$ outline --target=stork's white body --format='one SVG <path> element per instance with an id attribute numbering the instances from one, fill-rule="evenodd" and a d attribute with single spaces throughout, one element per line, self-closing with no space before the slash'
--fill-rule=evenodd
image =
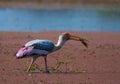
<path id="1" fill-rule="evenodd" d="M 49 72 L 47 68 L 47 60 L 46 59 L 48 54 L 60 49 L 64 44 L 67 40 L 74 40 L 81 41 L 86 47 L 87 45 L 87 44 L 84 39 L 81 38 L 77 36 L 72 35 L 68 33 L 64 33 L 60 35 L 58 40 L 57 44 L 53 45 L 55 44 L 51 41 L 49 40 L 38 40 L 40 39 L 30 41 L 25 44 L 24 47 L 20 48 L 20 50 L 16 53 L 16 57 L 18 58 L 31 57 L 32 57 L 32 60 L 30 65 L 27 70 L 27 73 L 29 71 L 31 66 L 36 59 L 40 56 L 43 56 L 45 61 L 45 66 L 46 72 Z M 32 55 L 36 55 L 37 56 L 32 56 Z"/>
<path id="2" fill-rule="evenodd" d="M 48 40 L 42 40 L 36 39 L 38 40 L 33 40 L 26 43 L 25 46 L 26 47 L 33 46 L 34 48 L 32 52 L 39 55 L 46 55 L 54 50 L 54 45 L 52 41 Z"/>

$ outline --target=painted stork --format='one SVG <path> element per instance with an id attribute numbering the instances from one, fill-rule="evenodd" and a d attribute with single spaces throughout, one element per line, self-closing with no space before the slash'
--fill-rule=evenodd
<path id="1" fill-rule="evenodd" d="M 16 58 L 21 58 L 32 57 L 31 63 L 30 64 L 27 70 L 27 72 L 29 72 L 31 67 L 31 66 L 34 62 L 39 56 L 43 56 L 44 57 L 45 65 L 45 72 L 48 73 L 49 73 L 49 71 L 47 67 L 47 56 L 48 54 L 58 50 L 63 46 L 66 41 L 71 40 L 81 41 L 82 44 L 86 47 L 88 47 L 88 45 L 86 41 L 87 41 L 87 40 L 78 36 L 73 35 L 67 32 L 63 33 L 59 36 L 59 38 L 57 44 L 53 45 L 55 44 L 51 41 L 49 40 L 38 40 L 40 39 L 30 41 L 25 44 L 22 48 L 20 48 L 16 54 Z"/>

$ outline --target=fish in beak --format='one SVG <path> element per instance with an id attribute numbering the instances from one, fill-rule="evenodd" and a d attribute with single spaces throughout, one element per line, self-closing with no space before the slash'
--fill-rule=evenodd
<path id="1" fill-rule="evenodd" d="M 67 32 L 63 33 L 68 37 L 68 40 L 72 40 L 81 41 L 81 42 L 87 49 L 88 46 L 88 42 L 87 44 L 88 40 L 85 39 L 75 35 L 73 35 Z"/>

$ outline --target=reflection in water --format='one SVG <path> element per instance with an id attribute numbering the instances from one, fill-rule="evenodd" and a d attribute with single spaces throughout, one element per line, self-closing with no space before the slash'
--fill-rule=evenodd
<path id="1" fill-rule="evenodd" d="M 0 31 L 32 31 L 36 32 L 41 31 L 58 30 L 83 31 L 112 31 L 116 32 L 116 31 L 120 32 L 120 23 L 119 25 L 120 19 L 120 11 L 116 10 L 118 11 L 107 10 L 109 11 L 101 10 L 93 10 L 75 9 L 71 9 L 62 10 L 64 9 L 54 10 L 39 10 L 15 9 L 0 9 Z"/>

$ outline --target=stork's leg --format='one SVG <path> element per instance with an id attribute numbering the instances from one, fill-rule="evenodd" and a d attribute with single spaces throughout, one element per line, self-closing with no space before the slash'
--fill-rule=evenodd
<path id="1" fill-rule="evenodd" d="M 47 56 L 44 56 L 45 66 L 45 73 L 49 73 L 49 71 L 47 65 Z"/>
<path id="2" fill-rule="evenodd" d="M 38 57 L 32 57 L 31 62 L 27 70 L 27 72 L 29 72 L 32 65 L 37 58 Z"/>

